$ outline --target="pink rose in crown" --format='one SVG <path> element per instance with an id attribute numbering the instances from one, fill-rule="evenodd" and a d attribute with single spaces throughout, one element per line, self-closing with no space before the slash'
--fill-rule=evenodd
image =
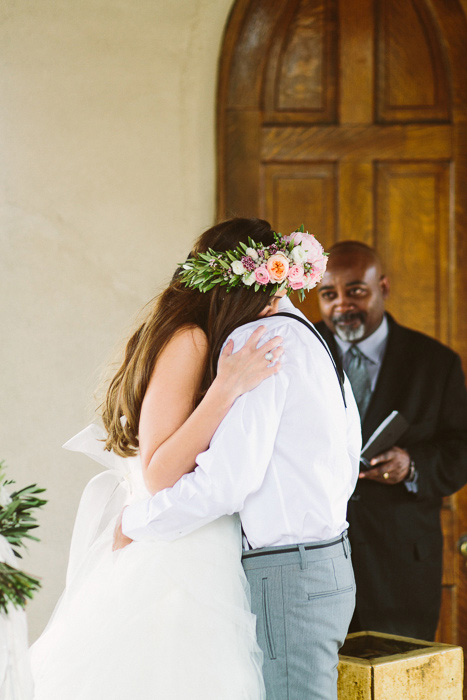
<path id="1" fill-rule="evenodd" d="M 271 281 L 276 282 L 281 282 L 287 277 L 289 270 L 289 262 L 286 256 L 282 253 L 276 253 L 270 257 L 267 261 L 267 270 L 269 274 Z"/>
<path id="2" fill-rule="evenodd" d="M 308 291 L 312 289 L 316 286 L 316 277 L 311 273 L 306 273 L 303 279 L 304 289 Z"/>
<path id="3" fill-rule="evenodd" d="M 304 276 L 304 270 L 302 266 L 294 264 L 290 268 L 288 274 L 288 278 L 291 285 L 302 281 Z"/>
<path id="4" fill-rule="evenodd" d="M 303 239 L 306 234 L 304 233 L 299 231 L 295 231 L 288 236 L 284 236 L 284 238 L 287 242 L 291 242 L 293 241 L 295 245 L 299 245 Z"/>
<path id="5" fill-rule="evenodd" d="M 290 282 L 290 287 L 294 290 L 298 290 L 304 288 L 304 283 L 303 279 L 301 280 Z"/>
<path id="6" fill-rule="evenodd" d="M 314 288 L 317 284 L 317 283 L 321 281 L 323 273 L 321 271 L 313 269 L 313 270 L 306 274 L 303 280 L 305 289 L 310 290 Z"/>
<path id="7" fill-rule="evenodd" d="M 257 268 L 254 271 L 256 282 L 260 284 L 264 284 L 264 285 L 270 282 L 270 276 L 267 267 L 264 265 L 262 265 Z"/>
<path id="8" fill-rule="evenodd" d="M 322 258 L 324 251 L 321 245 L 313 235 L 309 234 L 302 234 L 303 238 L 301 241 L 301 245 L 307 252 L 307 263 L 313 263 L 320 258 Z"/>
<path id="9" fill-rule="evenodd" d="M 326 269 L 328 257 L 324 255 L 322 255 L 322 256 L 313 262 L 312 265 L 314 271 L 318 272 L 322 275 L 323 275 Z"/>

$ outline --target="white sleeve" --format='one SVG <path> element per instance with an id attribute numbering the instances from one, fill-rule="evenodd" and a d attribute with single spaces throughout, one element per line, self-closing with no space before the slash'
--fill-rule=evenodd
<path id="1" fill-rule="evenodd" d="M 167 540 L 172 540 L 189 533 L 223 515 L 241 511 L 246 497 L 261 488 L 273 451 L 275 440 L 285 401 L 288 384 L 288 378 L 282 369 L 278 374 L 271 376 L 254 389 L 238 398 L 212 438 L 209 449 L 197 456 L 195 471 L 185 475 L 171 488 L 166 489 L 146 500 L 128 506 L 124 511 L 122 525 L 123 533 L 134 540 L 142 540 L 154 537 Z"/>

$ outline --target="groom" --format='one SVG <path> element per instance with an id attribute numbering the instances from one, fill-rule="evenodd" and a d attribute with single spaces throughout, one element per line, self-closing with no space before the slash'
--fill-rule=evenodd
<path id="1" fill-rule="evenodd" d="M 117 531 L 115 547 L 154 536 L 169 540 L 178 538 L 223 515 L 239 512 L 243 526 L 245 547 L 243 563 L 251 589 L 253 611 L 257 617 L 258 641 L 264 653 L 264 675 L 268 700 L 334 700 L 337 696 L 337 673 L 338 651 L 345 638 L 355 605 L 355 587 L 346 529 L 346 506 L 357 480 L 361 442 L 359 416 L 348 382 L 340 376 L 325 345 L 302 320 L 306 318 L 285 297 L 278 302 L 278 313 L 238 328 L 231 335 L 238 350 L 258 325 L 266 325 L 268 330 L 261 342 L 278 335 L 283 337 L 282 370 L 236 401 L 214 436 L 207 451 L 198 455 L 196 470 L 184 476 L 173 487 L 160 492 L 146 501 L 128 506 L 123 512 L 122 529 Z"/>

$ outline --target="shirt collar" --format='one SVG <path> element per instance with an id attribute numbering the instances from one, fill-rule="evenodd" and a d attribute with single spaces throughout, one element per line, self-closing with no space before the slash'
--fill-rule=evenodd
<path id="1" fill-rule="evenodd" d="M 288 311 L 292 312 L 296 309 L 295 308 L 293 304 L 287 295 L 285 295 L 279 300 L 278 307 L 278 311 Z"/>
<path id="2" fill-rule="evenodd" d="M 389 329 L 386 313 L 380 325 L 370 336 L 356 344 L 366 358 L 375 364 L 380 364 L 385 350 Z M 334 338 L 343 357 L 345 354 L 354 343 L 344 341 L 335 334 Z"/>

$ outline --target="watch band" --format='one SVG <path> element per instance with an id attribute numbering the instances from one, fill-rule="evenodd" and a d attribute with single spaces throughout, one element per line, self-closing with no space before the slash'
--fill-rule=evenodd
<path id="1" fill-rule="evenodd" d="M 404 480 L 405 481 L 409 483 L 413 482 L 415 478 L 416 470 L 415 464 L 413 459 L 411 458 L 410 460 L 409 469 L 408 473 Z"/>

